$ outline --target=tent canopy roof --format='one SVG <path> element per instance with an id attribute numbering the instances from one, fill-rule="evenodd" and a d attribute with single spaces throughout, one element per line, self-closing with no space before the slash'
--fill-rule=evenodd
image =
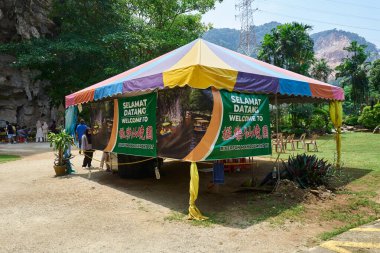
<path id="1" fill-rule="evenodd" d="M 344 100 L 344 93 L 342 88 L 331 85 L 272 65 L 227 49 L 201 39 L 198 39 L 190 43 L 143 64 L 65 97 L 66 107 L 82 103 L 99 100 L 121 94 L 167 88 L 189 86 L 193 88 L 204 89 L 211 87 L 233 91 L 253 93 L 278 94 L 283 98 L 289 97 L 294 101 L 297 96 L 301 100 Z"/>

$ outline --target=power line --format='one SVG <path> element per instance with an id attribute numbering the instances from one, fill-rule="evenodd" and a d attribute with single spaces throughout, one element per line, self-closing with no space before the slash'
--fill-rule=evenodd
<path id="1" fill-rule="evenodd" d="M 297 6 L 286 3 L 281 2 L 281 5 L 285 5 L 291 7 L 303 9 L 308 10 L 319 13 L 335 15 L 344 17 L 355 18 L 363 19 L 376 21 L 380 21 L 380 19 L 376 18 L 369 17 L 365 17 L 356 15 L 352 15 L 350 14 L 348 15 L 340 13 L 335 12 L 331 12 L 323 10 L 310 8 L 302 6 Z M 279 0 L 274 0 L 277 1 Z"/>
<path id="2" fill-rule="evenodd" d="M 344 27 L 360 29 L 365 30 L 380 32 L 380 29 L 371 28 L 365 27 L 353 26 L 341 24 L 329 22 L 317 20 L 306 18 L 298 17 L 287 15 L 284 14 L 271 11 L 260 9 L 259 11 L 265 12 L 268 13 L 275 15 L 291 18 L 303 20 L 306 20 L 318 23 L 322 23 L 326 24 L 339 26 Z"/>
<path id="3" fill-rule="evenodd" d="M 374 6 L 363 5 L 355 3 L 345 1 L 337 0 L 325 0 L 323 1 L 332 2 L 344 4 L 348 4 L 353 6 L 362 7 L 360 8 L 376 9 L 380 10 L 380 7 Z"/>

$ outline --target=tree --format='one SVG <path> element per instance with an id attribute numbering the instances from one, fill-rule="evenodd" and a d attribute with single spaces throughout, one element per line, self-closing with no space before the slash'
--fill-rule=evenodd
<path id="1" fill-rule="evenodd" d="M 258 54 L 258 58 L 264 61 L 286 69 L 300 74 L 307 75 L 314 58 L 313 41 L 307 32 L 311 30 L 311 26 L 294 22 L 277 26 L 276 28 L 271 30 L 271 33 L 265 35 Z"/>
<path id="2" fill-rule="evenodd" d="M 372 96 L 380 97 L 380 58 L 372 63 L 371 68 L 369 72 L 369 86 Z"/>
<path id="3" fill-rule="evenodd" d="M 51 85 L 49 92 L 53 103 L 58 104 L 62 103 L 65 95 L 73 92 L 131 68 L 187 43 L 201 36 L 209 27 L 201 22 L 201 14 L 213 8 L 215 3 L 220 0 L 95 0 L 53 0 L 51 16 L 57 26 L 57 34 L 52 38 L 44 38 L 0 45 L 0 52 L 15 55 L 17 59 L 12 66 L 20 68 L 28 68 L 40 70 L 41 75 L 36 78 L 51 80 Z"/>
<path id="4" fill-rule="evenodd" d="M 316 58 L 312 66 L 311 71 L 311 76 L 316 79 L 325 82 L 327 82 L 332 72 L 332 71 L 325 58 L 324 60 L 323 58 L 319 60 L 317 59 Z"/>
<path id="5" fill-rule="evenodd" d="M 358 109 L 363 102 L 368 102 L 369 88 L 369 83 L 367 73 L 368 75 L 368 64 L 366 61 L 368 55 L 365 51 L 366 46 L 358 44 L 356 41 L 352 41 L 349 46 L 344 48 L 349 54 L 346 58 L 344 58 L 342 63 L 334 69 L 337 71 L 336 75 L 336 79 L 341 78 L 341 83 L 343 87 L 347 86 L 351 86 L 351 93 L 350 95 L 355 108 Z"/>

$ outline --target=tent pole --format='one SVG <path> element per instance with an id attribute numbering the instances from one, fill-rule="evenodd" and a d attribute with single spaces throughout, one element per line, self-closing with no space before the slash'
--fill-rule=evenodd
<path id="1" fill-rule="evenodd" d="M 276 122 L 276 136 L 278 139 L 278 132 L 279 134 L 278 127 L 278 116 L 279 112 L 278 107 L 277 94 L 275 94 L 275 100 L 276 114 L 276 118 L 275 116 Z"/>
<path id="2" fill-rule="evenodd" d="M 335 135 L 336 143 L 336 152 L 337 156 L 336 159 L 336 164 L 337 168 L 341 168 L 341 135 L 342 117 L 343 111 L 342 106 L 342 102 L 340 101 L 331 101 L 329 106 L 330 116 L 332 122 L 336 131 Z"/>
<path id="3" fill-rule="evenodd" d="M 279 113 L 278 103 L 277 96 L 277 92 L 275 95 L 276 117 L 276 138 L 278 138 L 279 132 Z M 274 173 L 277 173 L 277 180 L 275 188 L 275 192 L 276 191 L 280 181 L 280 175 L 279 160 L 280 154 L 279 152 L 276 161 L 276 172 Z"/>

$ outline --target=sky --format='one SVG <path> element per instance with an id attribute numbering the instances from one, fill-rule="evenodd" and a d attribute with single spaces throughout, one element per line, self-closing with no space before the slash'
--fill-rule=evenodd
<path id="1" fill-rule="evenodd" d="M 314 28 L 311 33 L 319 32 L 324 30 L 337 29 L 356 33 L 363 37 L 368 41 L 375 44 L 380 49 L 380 0 L 363 0 L 359 1 L 355 0 L 255 0 L 252 7 L 259 9 L 254 12 L 254 24 L 259 25 L 273 21 L 283 23 L 295 21 L 310 25 Z M 225 0 L 221 3 L 217 3 L 215 9 L 204 14 L 202 20 L 206 23 L 212 23 L 214 28 L 231 28 L 240 29 L 240 19 L 235 17 L 238 13 L 235 7 L 237 2 L 241 2 L 241 0 Z"/>

